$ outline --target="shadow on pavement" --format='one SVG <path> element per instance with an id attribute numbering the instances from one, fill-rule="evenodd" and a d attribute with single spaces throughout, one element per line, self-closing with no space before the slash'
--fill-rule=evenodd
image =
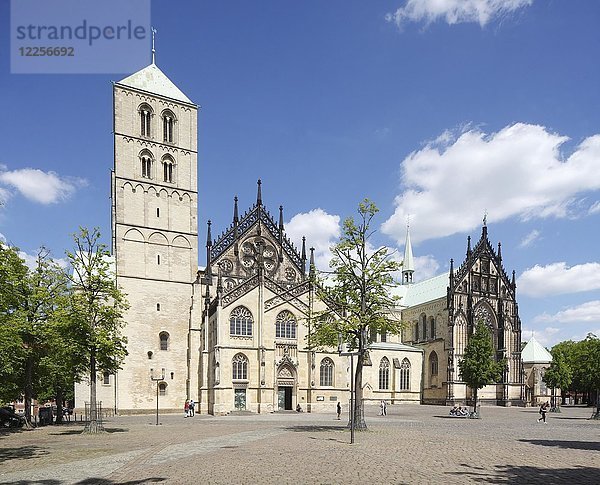
<path id="1" fill-rule="evenodd" d="M 557 447 L 569 449 L 574 449 L 596 451 L 600 451 L 600 442 L 582 441 L 551 440 L 537 440 L 521 439 L 519 441 L 536 445 Z M 598 469 L 598 473 L 600 474 L 600 469 Z"/>
<path id="2" fill-rule="evenodd" d="M 568 483 L 599 483 L 600 477 L 600 469 L 593 467 L 553 468 L 544 468 L 529 466 L 521 466 L 503 465 L 497 466 L 492 469 L 483 469 L 480 467 L 473 467 L 463 464 L 468 470 L 456 472 L 445 472 L 449 475 L 464 476 L 475 482 L 498 484 L 520 483 L 533 484 L 556 485 Z"/>
<path id="3" fill-rule="evenodd" d="M 167 478 L 159 477 L 144 478 L 146 479 L 133 480 L 122 482 L 123 481 L 117 482 L 109 479 L 101 478 L 90 478 L 76 482 L 76 485 L 110 485 L 118 483 L 122 485 L 135 485 L 149 483 L 165 482 Z M 23 480 L 11 482 L 12 485 L 60 485 L 64 483 L 62 480 L 53 480 L 49 479 L 47 480 Z"/>
<path id="4" fill-rule="evenodd" d="M 301 432 L 313 432 L 336 431 L 342 431 L 346 429 L 346 425 L 300 425 L 287 427 L 285 429 L 290 431 Z"/>
<path id="5" fill-rule="evenodd" d="M 19 460 L 35 458 L 44 455 L 49 454 L 47 450 L 36 446 L 30 445 L 32 446 L 24 446 L 16 448 L 0 448 L 0 463 L 10 460 Z"/>
<path id="6" fill-rule="evenodd" d="M 80 435 L 83 433 L 83 427 L 79 429 L 72 429 L 58 432 L 54 433 L 49 433 L 49 435 L 57 436 Z M 127 432 L 130 430 L 126 428 L 105 428 L 105 432 L 110 434 L 115 433 Z"/>

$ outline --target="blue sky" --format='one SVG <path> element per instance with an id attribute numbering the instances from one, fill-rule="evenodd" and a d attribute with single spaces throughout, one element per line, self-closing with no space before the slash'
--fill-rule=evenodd
<path id="1" fill-rule="evenodd" d="M 199 113 L 199 216 L 201 241 L 207 219 L 212 219 L 217 235 L 231 220 L 234 194 L 239 197 L 242 210 L 254 202 L 257 177 L 263 180 L 263 201 L 274 214 L 283 203 L 289 235 L 297 241 L 303 233 L 316 248 L 319 264 L 326 265 L 328 247 L 338 236 L 340 219 L 352 214 L 362 197 L 372 198 L 381 209 L 376 243 L 403 249 L 406 219 L 410 213 L 413 248 L 417 261 L 416 280 L 447 270 L 450 257 L 462 263 L 468 234 L 478 240 L 486 211 L 491 243 L 502 242 L 506 271 L 516 270 L 524 341 L 534 332 L 545 345 L 595 332 L 600 336 L 600 258 L 596 239 L 600 234 L 600 3 L 591 1 L 491 0 L 442 0 L 361 2 L 344 0 L 291 2 L 266 1 L 152 1 L 152 22 L 157 30 L 157 64 L 201 109 Z M 99 226 L 108 244 L 110 231 L 109 173 L 112 166 L 111 84 L 129 73 L 82 75 L 11 75 L 9 55 L 9 2 L 0 5 L 0 82 L 4 115 L 0 117 L 3 150 L 0 156 L 0 235 L 30 255 L 43 243 L 59 258 L 71 244 L 70 234 L 80 226 Z"/>

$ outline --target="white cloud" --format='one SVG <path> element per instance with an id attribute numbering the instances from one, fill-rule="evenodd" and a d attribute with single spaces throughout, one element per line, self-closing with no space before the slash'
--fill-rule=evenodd
<path id="1" fill-rule="evenodd" d="M 554 314 L 550 314 L 544 313 L 535 317 L 533 321 L 540 322 L 552 322 L 561 323 L 584 322 L 596 322 L 600 321 L 600 300 L 594 300 L 575 306 L 566 308 Z"/>
<path id="2" fill-rule="evenodd" d="M 317 267 L 322 270 L 328 270 L 331 257 L 330 247 L 335 244 L 340 236 L 340 216 L 330 214 L 319 208 L 305 213 L 296 214 L 285 226 L 286 233 L 292 242 L 299 248 L 301 248 L 302 240 L 302 236 L 306 236 L 307 258 L 310 257 L 309 247 L 315 247 L 315 263 Z"/>
<path id="3" fill-rule="evenodd" d="M 546 327 L 542 329 L 534 329 L 530 327 L 523 327 L 522 332 L 522 340 L 525 342 L 529 340 L 533 334 L 536 340 L 544 347 L 550 348 L 556 343 L 560 340 L 559 332 L 561 332 L 561 329 L 556 327 Z"/>
<path id="4" fill-rule="evenodd" d="M 415 268 L 414 275 L 414 282 L 422 281 L 437 275 L 440 266 L 436 259 L 431 255 L 426 255 L 424 256 L 418 256 L 414 257 L 414 264 Z"/>
<path id="5" fill-rule="evenodd" d="M 524 248 L 530 246 L 534 242 L 539 239 L 540 234 L 541 234 L 539 230 L 534 229 L 524 237 L 522 241 L 520 242 L 519 247 Z"/>
<path id="6" fill-rule="evenodd" d="M 490 135 L 473 128 L 449 139 L 447 133 L 406 157 L 401 166 L 403 192 L 395 198 L 395 212 L 382 226 L 383 232 L 392 236 L 401 244 L 405 233 L 405 222 L 409 214 L 411 219 L 411 237 L 415 242 L 469 231 L 480 225 L 484 212 L 488 210 L 488 222 L 497 222 L 516 216 L 525 221 L 535 217 L 564 217 L 576 215 L 576 211 L 587 211 L 577 197 L 584 192 L 600 189 L 600 171 L 597 166 L 600 155 L 600 135 L 594 135 L 582 141 L 571 155 L 564 160 L 560 152 L 561 145 L 567 141 L 568 137 L 549 132 L 544 126 L 516 123 Z"/>
<path id="7" fill-rule="evenodd" d="M 10 192 L 7 190 L 1 187 L 0 188 L 0 207 L 3 207 L 6 203 L 10 196 Z"/>
<path id="8" fill-rule="evenodd" d="M 19 250 L 18 254 L 20 258 L 24 261 L 27 267 L 33 270 L 37 267 L 37 254 L 33 255 Z M 60 258 L 56 259 L 52 258 L 53 261 L 60 267 L 64 269 L 69 266 L 68 260 L 64 258 Z"/>
<path id="9" fill-rule="evenodd" d="M 7 241 L 6 237 L 1 233 L 0 234 L 0 242 L 6 243 Z"/>
<path id="10" fill-rule="evenodd" d="M 442 19 L 449 25 L 477 22 L 482 28 L 493 19 L 504 17 L 532 4 L 534 0 L 407 0 L 404 6 L 399 8 L 393 13 L 388 13 L 385 18 L 389 22 L 394 22 L 400 29 L 406 22 L 423 22 L 427 25 Z"/>
<path id="11" fill-rule="evenodd" d="M 22 195 L 31 200 L 43 204 L 50 204 L 60 202 L 66 200 L 74 193 L 77 188 L 87 185 L 86 181 L 82 179 L 66 177 L 61 177 L 53 171 L 47 172 L 37 169 L 26 168 L 9 171 L 0 171 L 0 182 L 13 187 L 19 191 Z M 6 189 L 2 191 L 6 194 Z"/>
<path id="12" fill-rule="evenodd" d="M 600 213 L 600 201 L 596 201 L 589 209 L 589 214 L 593 214 Z"/>
<path id="13" fill-rule="evenodd" d="M 568 267 L 565 262 L 556 262 L 545 266 L 537 265 L 524 271 L 518 279 L 517 286 L 522 294 L 534 297 L 545 297 L 555 295 L 575 293 L 600 289 L 600 263 L 587 263 Z"/>

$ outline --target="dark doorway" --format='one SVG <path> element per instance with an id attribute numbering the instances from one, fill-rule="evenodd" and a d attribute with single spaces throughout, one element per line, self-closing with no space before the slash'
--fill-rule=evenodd
<path id="1" fill-rule="evenodd" d="M 293 410 L 292 403 L 292 387 L 284 386 L 278 386 L 278 406 L 280 410 Z"/>

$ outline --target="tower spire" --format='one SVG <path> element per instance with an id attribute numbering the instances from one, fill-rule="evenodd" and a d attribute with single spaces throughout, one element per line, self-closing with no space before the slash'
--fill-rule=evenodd
<path id="1" fill-rule="evenodd" d="M 261 186 L 262 184 L 261 179 L 258 179 L 257 184 L 257 205 L 260 206 L 262 205 L 262 195 Z"/>
<path id="2" fill-rule="evenodd" d="M 409 226 L 409 222 L 407 222 L 406 242 L 405 245 L 403 265 L 402 274 L 402 284 L 410 284 L 413 282 L 414 264 L 413 255 L 410 237 Z"/>
<path id="3" fill-rule="evenodd" d="M 208 285 L 212 285 L 212 279 L 211 256 L 212 241 L 211 230 L 211 220 L 207 220 L 207 229 L 206 252 L 206 272 L 205 270 L 206 284 Z"/>
<path id="4" fill-rule="evenodd" d="M 238 256 L 239 252 L 238 243 L 238 226 L 239 222 L 238 207 L 238 198 L 236 195 L 234 198 L 234 212 L 233 216 L 234 236 L 234 252 L 235 256 Z"/>
<path id="5" fill-rule="evenodd" d="M 157 30 L 153 27 L 151 27 L 152 37 L 152 52 L 151 50 L 152 56 L 152 63 L 154 66 L 155 62 L 155 52 L 156 54 L 155 45 L 155 35 L 157 32 Z"/>

